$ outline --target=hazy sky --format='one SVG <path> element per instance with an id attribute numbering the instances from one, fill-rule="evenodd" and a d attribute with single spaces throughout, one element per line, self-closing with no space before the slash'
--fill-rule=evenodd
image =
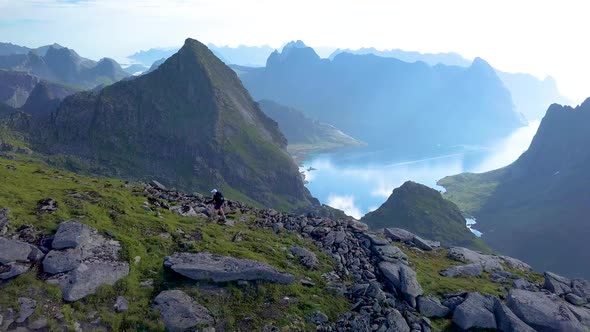
<path id="1" fill-rule="evenodd" d="M 344 48 L 375 47 L 381 49 L 399 48 L 424 52 L 457 52 L 468 58 L 481 56 L 497 68 L 507 71 L 532 73 L 540 78 L 550 74 L 557 79 L 561 92 L 578 103 L 590 95 L 587 79 L 590 75 L 590 49 L 587 45 L 588 17 L 590 2 L 585 0 L 564 0 L 556 1 L 534 0 L 495 0 L 491 1 L 469 0 L 406 0 L 402 1 L 388 0 L 300 0 L 294 1 L 276 0 L 54 0 L 0 0 L 0 40 L 28 46 L 36 46 L 56 42 L 77 50 L 81 55 L 96 59 L 107 56 L 120 59 L 141 49 L 179 45 L 188 37 L 218 44 L 270 45 L 276 48 L 289 40 L 302 39 L 310 46 L 328 46 Z"/>

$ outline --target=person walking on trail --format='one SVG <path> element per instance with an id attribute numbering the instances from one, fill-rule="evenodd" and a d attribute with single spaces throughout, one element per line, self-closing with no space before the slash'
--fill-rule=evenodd
<path id="1" fill-rule="evenodd" d="M 227 220 L 224 212 L 223 207 L 225 200 L 225 199 L 221 192 L 214 188 L 211 192 L 213 195 L 212 199 L 207 202 L 208 203 L 214 203 L 214 208 L 216 215 L 219 215 L 223 217 L 223 220 Z"/>

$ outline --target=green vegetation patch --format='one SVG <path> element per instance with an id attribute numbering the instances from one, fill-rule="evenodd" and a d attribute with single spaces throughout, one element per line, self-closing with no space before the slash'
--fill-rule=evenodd
<path id="1" fill-rule="evenodd" d="M 136 187 L 119 180 L 78 175 L 52 168 L 37 162 L 28 162 L 0 159 L 0 207 L 10 208 L 11 230 L 26 224 L 33 225 L 36 230 L 45 235 L 53 234 L 61 221 L 74 219 L 98 229 L 103 235 L 113 237 L 122 243 L 122 259 L 128 261 L 131 268 L 130 275 L 113 286 L 104 286 L 95 294 L 77 302 L 67 304 L 62 301 L 59 289 L 39 279 L 34 270 L 20 277 L 0 284 L 0 308 L 17 308 L 16 299 L 21 296 L 31 296 L 41 303 L 64 315 L 65 322 L 73 328 L 75 322 L 90 322 L 100 318 L 100 324 L 117 331 L 162 331 L 163 326 L 158 314 L 151 310 L 153 298 L 164 289 L 182 289 L 210 309 L 219 323 L 229 330 L 257 330 L 267 323 L 293 328 L 295 324 L 306 330 L 305 316 L 316 310 L 321 310 L 333 319 L 346 310 L 349 304 L 345 297 L 327 290 L 321 274 L 334 270 L 333 260 L 318 251 L 311 241 L 294 234 L 284 233 L 277 234 L 254 226 L 256 216 L 235 214 L 228 217 L 237 221 L 235 226 L 220 225 L 211 220 L 182 217 L 163 209 L 157 211 L 141 207 L 147 200 L 142 187 Z M 165 269 L 163 265 L 164 257 L 178 251 L 198 252 L 203 251 L 263 261 L 295 275 L 298 279 L 307 278 L 317 286 L 308 287 L 297 283 L 290 285 L 274 285 L 266 283 L 251 283 L 240 285 L 233 283 L 218 285 L 194 282 Z M 315 252 L 320 262 L 316 270 L 309 270 L 300 265 L 297 260 L 287 256 L 292 245 L 303 246 Z M 37 213 L 37 201 L 50 197 L 57 200 L 59 208 L 55 213 Z M 116 313 L 113 308 L 117 296 L 124 296 L 129 302 L 129 310 L 123 313 Z M 55 325 L 53 312 L 41 311 L 46 317 Z M 153 286 L 145 287 L 145 282 L 151 282 Z"/>

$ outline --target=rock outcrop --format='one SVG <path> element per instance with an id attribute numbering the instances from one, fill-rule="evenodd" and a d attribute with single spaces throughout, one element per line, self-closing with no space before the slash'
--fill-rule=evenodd
<path id="1" fill-rule="evenodd" d="M 31 264 L 37 261 L 43 257 L 42 252 L 36 247 L 30 244 L 16 240 L 8 239 L 0 236 L 0 280 L 4 280 L 12 278 L 22 274 L 29 270 Z"/>
<path id="2" fill-rule="evenodd" d="M 154 309 L 159 312 L 168 331 L 175 332 L 182 332 L 198 328 L 206 327 L 213 324 L 214 320 L 210 312 L 203 306 L 195 301 L 185 293 L 179 290 L 168 290 L 160 293 L 154 300 Z"/>
<path id="3" fill-rule="evenodd" d="M 210 280 L 214 282 L 224 282 L 244 280 L 247 281 L 265 281 L 274 283 L 287 284 L 295 282 L 295 277 L 288 273 L 282 272 L 267 264 L 259 261 L 247 259 L 239 259 L 229 256 L 225 256 L 217 255 L 206 252 L 200 252 L 198 253 L 176 253 L 165 258 L 164 265 L 177 273 L 194 280 Z"/>
<path id="4" fill-rule="evenodd" d="M 64 301 L 76 301 L 94 293 L 101 285 L 112 285 L 129 274 L 129 264 L 119 260 L 120 242 L 107 239 L 98 233 L 96 229 L 76 221 L 65 221 L 60 224 L 51 244 L 52 250 L 48 253 L 43 261 L 43 268 L 45 272 L 54 275 L 47 282 L 59 284 L 62 289 Z"/>

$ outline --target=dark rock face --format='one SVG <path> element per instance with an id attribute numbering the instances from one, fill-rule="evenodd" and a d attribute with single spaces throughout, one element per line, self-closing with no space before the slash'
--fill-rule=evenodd
<path id="1" fill-rule="evenodd" d="M 496 329 L 497 325 L 493 310 L 493 299 L 482 295 L 478 293 L 468 293 L 466 300 L 456 308 L 453 314 L 453 322 L 458 325 L 461 329 L 466 330 L 473 328 L 483 328 Z"/>
<path id="2" fill-rule="evenodd" d="M 540 271 L 553 271 L 571 277 L 590 278 L 590 264 L 579 264 L 588 260 L 590 225 L 584 221 L 590 213 L 590 206 L 587 202 L 590 195 L 590 188 L 584 184 L 590 183 L 590 175 L 583 165 L 590 164 L 590 151 L 586 148 L 590 138 L 590 98 L 576 108 L 554 104 L 550 106 L 528 150 L 514 163 L 502 169 L 482 174 L 463 174 L 440 181 L 446 187 L 450 198 L 469 192 L 474 197 L 482 197 L 478 208 L 466 212 L 476 217 L 486 243 L 498 251 L 525 261 Z M 493 192 L 484 193 L 479 190 L 487 186 L 494 186 Z"/>
<path id="3" fill-rule="evenodd" d="M 183 332 L 200 327 L 200 328 L 212 325 L 214 323 L 214 319 L 209 311 L 186 294 L 179 290 L 162 291 L 154 300 L 154 309 L 160 313 L 168 331 L 179 332 Z"/>
<path id="4" fill-rule="evenodd" d="M 286 151 L 286 142 L 276 123 L 263 114 L 244 88 L 235 73 L 218 59 L 203 44 L 188 38 L 183 48 L 153 72 L 128 81 L 123 81 L 106 87 L 99 92 L 81 92 L 65 99 L 47 125 L 40 129 L 34 140 L 43 152 L 71 155 L 103 164 L 102 173 L 151 179 L 155 177 L 168 184 L 185 190 L 207 192 L 213 188 L 231 188 L 266 206 L 299 207 L 311 206 L 318 203 L 305 188 L 297 167 Z"/>
<path id="5" fill-rule="evenodd" d="M 37 208 L 40 213 L 49 212 L 49 213 L 57 211 L 58 207 L 58 202 L 51 198 L 46 198 L 48 199 L 43 199 L 38 202 L 37 204 Z"/>
<path id="6" fill-rule="evenodd" d="M 546 331 L 584 331 L 585 329 L 565 302 L 556 295 L 546 294 L 542 292 L 532 292 L 524 290 L 512 289 L 509 294 L 507 301 L 507 306 L 523 321 L 535 330 Z"/>
<path id="7" fill-rule="evenodd" d="M 247 281 L 258 280 L 284 284 L 294 283 L 295 279 L 294 275 L 279 271 L 268 264 L 253 260 L 243 259 L 238 259 L 233 257 L 216 255 L 204 252 L 194 254 L 188 253 L 176 253 L 172 256 L 166 257 L 164 265 L 176 272 L 194 280 L 211 280 L 215 282 L 223 282 L 243 280 Z"/>

